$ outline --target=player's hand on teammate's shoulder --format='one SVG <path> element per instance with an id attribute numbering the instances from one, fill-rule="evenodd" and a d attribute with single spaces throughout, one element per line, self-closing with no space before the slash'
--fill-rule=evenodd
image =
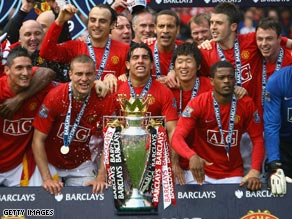
<path id="1" fill-rule="evenodd" d="M 96 80 L 94 81 L 95 85 L 95 89 L 98 96 L 99 97 L 105 97 L 109 91 L 109 89 L 107 85 L 103 82 L 100 80 Z"/>
<path id="2" fill-rule="evenodd" d="M 213 49 L 212 48 L 211 42 L 214 40 L 210 39 L 212 40 L 206 40 L 199 45 L 198 46 L 199 49 L 204 49 L 209 50 Z"/>

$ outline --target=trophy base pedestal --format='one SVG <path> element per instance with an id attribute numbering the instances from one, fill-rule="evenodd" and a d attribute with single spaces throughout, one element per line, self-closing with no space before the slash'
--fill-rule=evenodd
<path id="1" fill-rule="evenodd" d="M 157 209 L 155 209 L 150 201 L 149 201 L 139 193 L 138 189 L 134 188 L 131 196 L 123 205 L 118 207 L 117 210 L 117 215 L 147 215 L 151 214 L 152 215 L 157 214 Z"/>

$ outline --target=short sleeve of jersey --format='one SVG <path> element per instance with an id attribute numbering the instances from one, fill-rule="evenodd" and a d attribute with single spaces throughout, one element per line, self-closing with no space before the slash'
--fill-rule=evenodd
<path id="1" fill-rule="evenodd" d="M 163 107 L 162 111 L 162 115 L 165 115 L 166 117 L 166 121 L 171 121 L 178 120 L 177 109 L 176 100 L 171 91 L 167 88 L 167 89 L 164 94 L 165 94 L 164 104 L 161 106 Z"/>
<path id="2" fill-rule="evenodd" d="M 54 88 L 48 93 L 43 102 L 39 110 L 38 114 L 37 114 L 33 123 L 34 128 L 35 128 L 42 132 L 46 134 L 48 134 L 54 122 L 54 118 L 55 118 L 57 111 L 55 110 L 59 108 L 58 101 L 55 99 L 59 97 L 55 94 L 57 90 L 58 89 Z"/>
<path id="3" fill-rule="evenodd" d="M 243 113 L 246 114 L 246 124 L 243 128 L 247 130 L 251 138 L 254 137 L 261 135 L 262 135 L 263 131 L 263 122 L 260 117 L 258 110 L 255 105 L 253 101 L 250 97 L 244 97 L 241 104 L 242 104 L 242 107 L 239 108 L 238 111 L 247 111 Z"/>
<path id="4" fill-rule="evenodd" d="M 193 149 L 190 148 L 186 141 L 189 135 L 195 127 L 199 128 L 201 127 L 197 127 L 197 118 L 198 120 L 200 113 L 201 115 L 201 107 L 198 105 L 200 104 L 199 97 L 196 97 L 189 101 L 177 123 L 174 134 L 172 140 L 172 146 L 177 153 L 182 157 L 189 159 L 196 153 Z"/>

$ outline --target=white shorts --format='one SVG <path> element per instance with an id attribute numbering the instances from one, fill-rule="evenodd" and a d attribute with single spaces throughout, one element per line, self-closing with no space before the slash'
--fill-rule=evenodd
<path id="1" fill-rule="evenodd" d="M 97 175 L 97 165 L 91 161 L 86 161 L 79 166 L 79 167 L 72 169 L 57 169 L 57 171 L 60 178 L 61 176 L 63 183 L 64 181 L 65 186 L 83 186 L 90 181 L 95 179 Z"/>
<path id="2" fill-rule="evenodd" d="M 6 186 L 7 187 L 20 186 L 21 178 L 23 170 L 23 165 L 22 163 L 18 165 L 18 166 L 11 170 L 3 173 L 0 173 L 0 185 Z M 42 179 L 39 171 L 37 167 L 36 167 L 34 172 L 30 178 L 28 184 L 28 186 L 41 186 L 42 184 Z M 51 165 L 49 165 L 49 169 L 52 175 L 56 175 L 57 173 L 56 169 Z"/>
<path id="3" fill-rule="evenodd" d="M 240 184 L 242 180 L 242 177 L 230 177 L 221 179 L 217 179 L 209 177 L 206 174 L 205 176 L 205 180 L 203 184 Z M 186 170 L 188 171 L 184 171 L 185 180 L 186 184 L 198 184 L 196 180 L 194 178 L 190 170 Z"/>
<path id="4" fill-rule="evenodd" d="M 2 185 L 8 187 L 16 186 L 20 186 L 20 182 L 22 173 L 23 167 L 22 163 L 13 169 L 6 172 L 0 173 L 0 185 Z"/>

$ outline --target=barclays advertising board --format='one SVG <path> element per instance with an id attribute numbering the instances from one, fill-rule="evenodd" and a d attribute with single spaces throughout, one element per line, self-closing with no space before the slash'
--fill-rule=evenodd
<path id="1" fill-rule="evenodd" d="M 115 210 L 114 206 L 112 189 L 110 188 L 103 193 L 99 194 L 93 194 L 90 187 L 66 187 L 62 188 L 62 193 L 56 196 L 52 196 L 40 187 L 34 187 L 26 188 L 22 187 L 14 188 L 8 188 L 0 187 L 0 219 L 36 219 L 40 218 L 57 219 L 79 219 L 83 218 L 114 219 L 224 219 L 291 219 L 292 188 L 292 184 L 288 184 L 287 194 L 283 196 L 273 195 L 265 186 L 262 190 L 253 192 L 246 189 L 235 184 L 228 185 L 189 185 L 181 186 L 177 185 L 175 189 L 176 199 L 176 205 L 172 205 L 164 209 L 162 201 L 161 201 L 155 214 L 138 213 L 128 212 L 128 215 L 119 215 Z"/>

